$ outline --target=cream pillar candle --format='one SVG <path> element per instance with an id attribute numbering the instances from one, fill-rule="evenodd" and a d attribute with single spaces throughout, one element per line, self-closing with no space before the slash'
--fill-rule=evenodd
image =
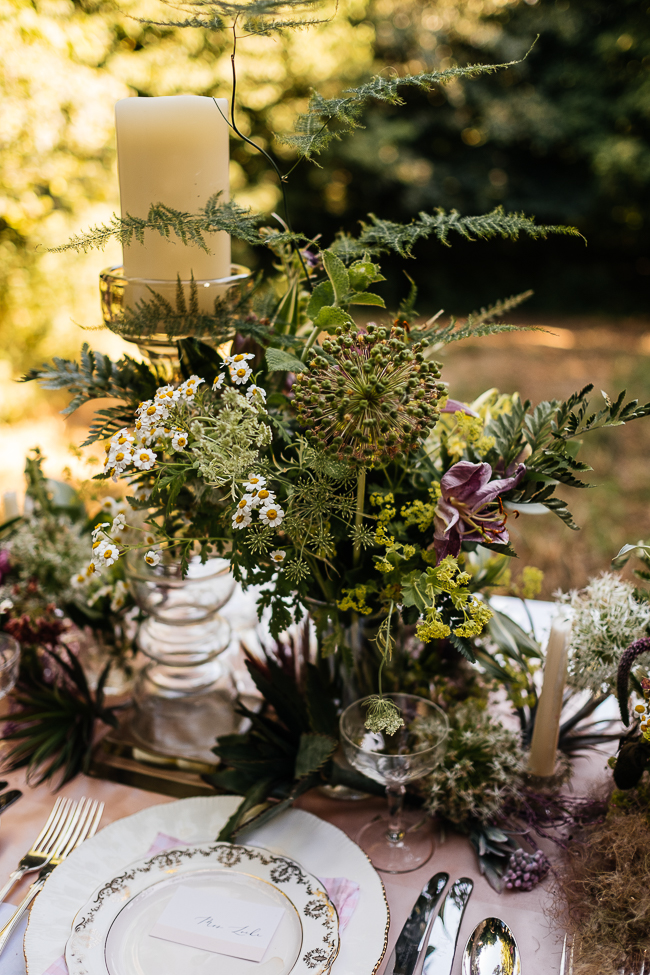
<path id="1" fill-rule="evenodd" d="M 558 742 L 563 695 L 566 680 L 571 624 L 565 617 L 561 616 L 553 621 L 546 650 L 543 679 L 543 686 L 537 710 L 529 757 L 529 770 L 532 775 L 543 777 L 551 776 L 555 771 L 557 746 Z"/>
<path id="2" fill-rule="evenodd" d="M 162 203 L 180 211 L 196 213 L 214 193 L 222 191 L 221 201 L 229 200 L 229 128 L 221 112 L 227 117 L 227 101 L 208 97 L 184 96 L 135 97 L 119 100 L 115 107 L 120 191 L 122 216 L 146 217 L 151 204 Z M 223 231 L 206 238 L 211 253 L 207 254 L 194 244 L 187 246 L 172 234 L 168 239 L 154 231 L 146 231 L 144 244 L 134 242 L 123 248 L 125 277 L 159 280 L 189 280 L 193 274 L 195 281 L 230 276 L 230 236 Z"/>

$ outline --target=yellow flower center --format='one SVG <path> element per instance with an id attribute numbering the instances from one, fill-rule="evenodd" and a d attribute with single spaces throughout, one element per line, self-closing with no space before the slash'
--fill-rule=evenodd
<path id="1" fill-rule="evenodd" d="M 122 436 L 118 439 L 118 443 L 120 444 L 124 444 L 126 441 L 127 443 L 127 438 L 123 436 Z"/>
<path id="2" fill-rule="evenodd" d="M 147 462 L 150 458 L 148 452 L 142 452 L 139 459 L 143 462 Z"/>
<path id="3" fill-rule="evenodd" d="M 123 452 L 118 452 L 115 457 L 116 461 L 120 462 L 124 459 L 124 455 L 125 456 Z"/>
<path id="4" fill-rule="evenodd" d="M 108 442 L 105 446 L 105 451 L 107 455 L 109 453 L 111 448 L 111 444 L 109 443 Z"/>
<path id="5" fill-rule="evenodd" d="M 233 360 L 234 362 L 238 362 L 242 361 L 244 357 L 243 354 L 239 354 L 235 356 L 234 356 Z"/>
<path id="6" fill-rule="evenodd" d="M 277 517 L 277 513 L 276 509 L 268 509 L 267 513 L 267 518 L 271 520 L 273 520 Z"/>
<path id="7" fill-rule="evenodd" d="M 110 559 L 113 555 L 113 554 L 112 550 L 108 549 L 104 552 L 103 557 L 106 559 Z"/>
<path id="8" fill-rule="evenodd" d="M 259 499 L 264 500 L 269 497 L 270 493 L 269 491 L 263 488 L 258 493 Z"/>
<path id="9" fill-rule="evenodd" d="M 242 522 L 244 520 L 245 516 L 242 514 L 237 514 L 235 519 L 238 524 Z"/>
<path id="10" fill-rule="evenodd" d="M 246 372 L 246 368 L 245 367 L 237 370 L 236 374 L 239 378 L 245 376 Z"/>
<path id="11" fill-rule="evenodd" d="M 101 543 L 101 539 L 97 539 L 93 544 L 92 546 L 93 550 L 97 548 Z"/>
<path id="12" fill-rule="evenodd" d="M 95 571 L 95 567 L 94 563 L 90 563 L 87 569 L 87 573 L 92 575 Z"/>
<path id="13" fill-rule="evenodd" d="M 249 479 L 249 483 L 254 484 L 260 483 L 259 482 L 260 479 L 256 477 L 252 477 L 250 478 Z"/>
<path id="14" fill-rule="evenodd" d="M 148 407 L 146 411 L 148 415 L 152 415 L 156 413 L 156 406 L 152 404 L 152 405 Z"/>

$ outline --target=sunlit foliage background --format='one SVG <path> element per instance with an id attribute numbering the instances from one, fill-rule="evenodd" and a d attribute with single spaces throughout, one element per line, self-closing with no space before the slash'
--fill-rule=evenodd
<path id="1" fill-rule="evenodd" d="M 496 74 L 424 94 L 411 91 L 403 108 L 375 107 L 368 112 L 364 129 L 330 147 L 317 166 L 302 162 L 289 182 L 290 205 L 296 228 L 329 238 L 342 226 L 352 229 L 370 211 L 401 221 L 436 205 L 476 214 L 500 204 L 534 214 L 540 221 L 574 223 L 585 233 L 590 246 L 558 238 L 543 243 L 420 245 L 407 269 L 420 284 L 422 313 L 443 307 L 459 313 L 529 287 L 536 289 L 530 312 L 562 317 L 572 314 L 646 315 L 650 265 L 650 5 L 646 0 L 342 0 L 332 23 L 278 39 L 250 38 L 238 48 L 239 126 L 289 169 L 295 158 L 277 136 L 292 130 L 296 114 L 306 108 L 311 86 L 329 97 L 377 72 L 406 73 L 480 61 L 505 62 L 523 57 L 538 34 L 540 38 L 524 62 Z M 0 420 L 12 424 L 58 406 L 35 387 L 10 381 L 51 354 L 74 355 L 84 337 L 97 348 L 118 352 L 121 342 L 106 332 L 82 334 L 74 323 L 91 329 L 100 325 L 96 278 L 101 267 L 120 261 L 119 248 L 79 257 L 46 253 L 75 232 L 109 217 L 118 207 L 113 106 L 118 97 L 189 93 L 224 96 L 230 93 L 230 38 L 145 25 L 136 18 L 169 16 L 170 9 L 153 0 L 0 0 L 0 345 Z M 241 140 L 231 139 L 231 185 L 235 199 L 262 211 L 281 210 L 279 183 L 264 159 Z M 388 263 L 387 297 L 393 305 L 405 290 L 402 262 Z M 574 359 L 556 390 L 545 383 L 545 395 L 563 395 L 579 380 Z M 647 358 L 632 370 L 641 397 L 647 382 Z M 618 542 L 625 511 L 602 543 L 603 552 Z M 485 386 L 484 368 L 478 365 L 465 395 Z M 260 257 L 242 249 L 235 255 L 251 265 Z"/>

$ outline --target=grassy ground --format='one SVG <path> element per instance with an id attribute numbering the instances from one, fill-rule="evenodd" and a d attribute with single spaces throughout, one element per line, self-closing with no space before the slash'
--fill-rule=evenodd
<path id="1" fill-rule="evenodd" d="M 517 390 L 534 403 L 554 397 L 563 398 L 591 381 L 594 385 L 594 397 L 599 398 L 601 389 L 612 395 L 624 388 L 642 402 L 650 401 L 650 321 L 554 320 L 541 322 L 551 333 L 512 333 L 450 346 L 444 357 L 444 376 L 455 399 L 470 400 L 492 385 L 507 393 Z M 593 491 L 562 490 L 582 531 L 572 532 L 552 514 L 511 519 L 509 527 L 523 564 L 534 564 L 545 571 L 544 596 L 548 596 L 558 587 L 565 589 L 583 585 L 589 576 L 608 567 L 610 560 L 624 543 L 650 537 L 650 417 L 613 430 L 591 434 L 586 439 L 582 457 L 595 469 L 589 479 L 597 486 Z M 74 454 L 69 449 L 83 440 L 92 411 L 88 406 L 66 421 L 57 412 L 66 402 L 63 396 L 35 397 L 20 422 L 0 427 L 0 491 L 22 491 L 22 473 L 25 451 L 39 444 L 48 459 L 45 468 L 50 477 L 60 477 L 66 467 L 74 480 L 90 477 L 97 469 L 98 446 Z M 0 392 L 7 396 L 15 395 L 16 386 L 6 382 Z M 119 354 L 119 348 L 110 348 L 111 355 Z M 100 481 L 99 494 L 106 493 Z"/>

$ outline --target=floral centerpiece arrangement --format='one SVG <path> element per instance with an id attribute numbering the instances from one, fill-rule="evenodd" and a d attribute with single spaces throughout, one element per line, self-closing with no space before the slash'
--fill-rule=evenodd
<path id="1" fill-rule="evenodd" d="M 277 645 L 248 667 L 266 704 L 259 715 L 240 707 L 252 723 L 249 733 L 222 738 L 214 749 L 225 767 L 210 778 L 215 785 L 245 796 L 223 836 L 235 836 L 248 810 L 265 802 L 268 816 L 319 783 L 360 784 L 333 759 L 338 746 L 337 716 L 348 701 L 370 694 L 367 728 L 391 734 L 403 720 L 385 692 L 398 689 L 437 698 L 451 714 L 447 757 L 420 789 L 419 801 L 471 834 L 485 870 L 499 884 L 514 845 L 500 825 L 549 818 L 549 801 L 524 792 L 525 751 L 534 723 L 538 690 L 533 677 L 542 655 L 534 637 L 488 606 L 494 588 L 534 596 L 539 579 L 532 566 L 511 582 L 508 520 L 539 504 L 576 529 L 560 488 L 586 486 L 579 448 L 586 433 L 650 415 L 650 408 L 620 395 L 590 404 L 591 385 L 562 401 L 530 402 L 489 389 L 472 404 L 455 399 L 436 356 L 450 342 L 516 328 L 500 320 L 527 295 L 507 299 L 461 320 L 419 316 L 415 284 L 396 310 L 384 308 L 380 255 L 390 251 L 408 259 L 418 239 L 433 236 L 446 246 L 454 232 L 468 239 L 578 233 L 569 227 L 539 227 L 530 217 L 498 211 L 473 218 L 436 210 L 402 226 L 372 215 L 356 237 L 345 232 L 329 243 L 294 232 L 289 222 L 272 228 L 265 218 L 215 198 L 197 214 L 178 213 L 161 202 L 146 219 L 116 218 L 65 245 L 84 250 L 113 238 L 132 244 L 150 230 L 205 249 L 217 229 L 272 252 L 275 271 L 242 287 L 236 301 L 216 300 L 213 314 L 200 312 L 195 288 L 188 303 L 180 285 L 175 306 L 156 293 L 125 311 L 117 330 L 131 339 L 165 331 L 179 356 L 173 371 L 126 356 L 116 362 L 83 346 L 80 363 L 57 359 L 25 377 L 74 394 L 67 413 L 85 402 L 109 397 L 117 403 L 97 411 L 88 442 L 103 441 L 106 461 L 96 477 L 114 482 L 128 503 L 108 518 L 100 513 L 89 522 L 88 560 L 75 585 L 87 602 L 99 579 L 112 581 L 126 553 L 136 552 L 148 565 L 223 557 L 242 586 L 259 586 L 259 608 Z M 399 105 L 401 85 L 426 89 L 500 66 L 474 65 L 392 79 L 378 77 L 334 100 L 315 94 L 289 143 L 306 160 L 359 124 L 365 105 L 373 101 Z M 234 35 L 265 34 L 303 24 L 314 3 L 255 1 L 243 4 L 189 3 L 185 27 L 232 30 Z M 569 753 L 593 743 L 599 735 L 575 733 L 605 691 L 594 677 L 591 699 L 561 728 L 560 747 Z M 489 712 L 490 693 L 504 688 L 521 731 L 508 730 Z M 307 631 L 290 641 L 286 628 L 308 620 L 318 647 L 311 653 Z M 515 859 L 508 883 L 521 885 Z"/>

